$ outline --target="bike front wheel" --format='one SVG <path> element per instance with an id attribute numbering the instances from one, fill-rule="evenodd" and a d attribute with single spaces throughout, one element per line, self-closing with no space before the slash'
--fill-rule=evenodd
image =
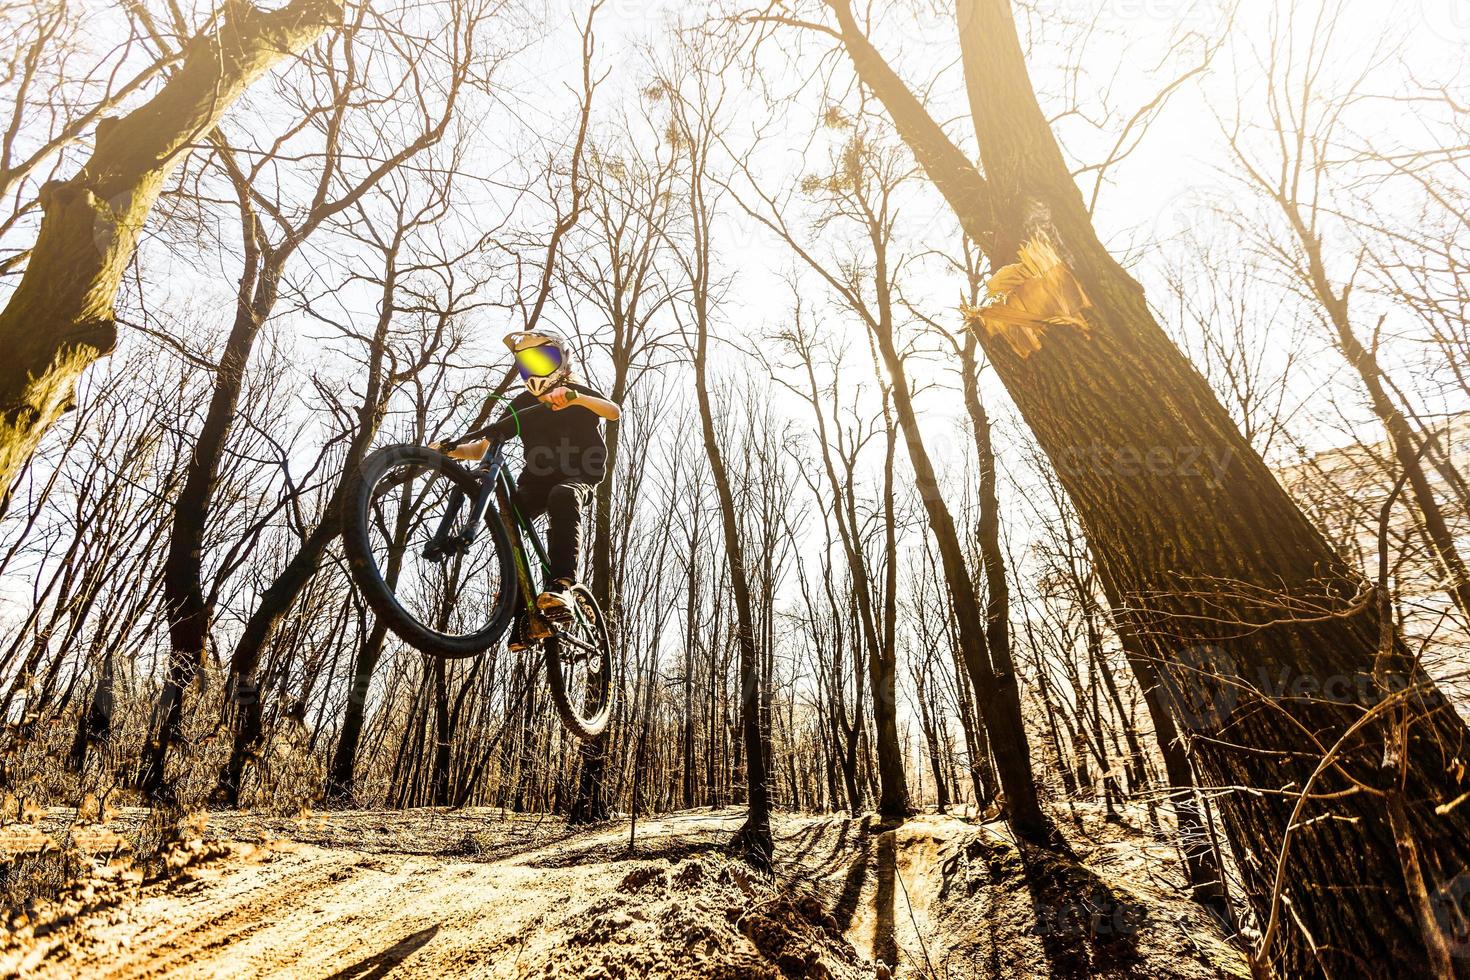
<path id="1" fill-rule="evenodd" d="M 609 635 L 606 622 L 598 605 L 588 589 L 580 585 L 575 585 L 569 590 L 575 602 L 570 622 L 556 626 L 553 636 L 544 643 L 548 679 L 553 701 L 566 728 L 581 739 L 592 739 L 604 731 L 610 719 L 614 698 L 614 683 Z"/>
<path id="2" fill-rule="evenodd" d="M 344 503 L 343 538 L 352 574 L 366 602 L 389 630 L 427 654 L 449 658 L 476 656 L 495 644 L 507 631 L 517 600 L 517 582 L 511 548 L 493 505 L 469 535 L 472 510 L 483 481 L 439 452 L 422 446 L 398 445 L 378 450 L 364 461 Z"/>

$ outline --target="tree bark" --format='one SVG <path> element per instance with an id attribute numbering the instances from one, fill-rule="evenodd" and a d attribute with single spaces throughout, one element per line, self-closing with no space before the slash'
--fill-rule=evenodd
<path id="1" fill-rule="evenodd" d="M 1420 974 L 1427 969 L 1426 940 L 1413 914 L 1394 832 L 1385 816 L 1379 762 L 1389 736 L 1378 722 L 1350 728 L 1384 694 L 1373 672 L 1379 622 L 1369 589 L 1303 515 L 1232 423 L 1210 388 L 1156 323 L 1139 286 L 1104 248 L 1030 85 L 1013 17 L 1006 0 L 966 0 L 958 6 L 962 53 L 985 177 L 967 162 L 869 43 L 844 2 L 835 5 L 845 46 L 859 73 L 881 98 L 918 159 L 993 265 L 1013 260 L 1021 244 L 1041 232 L 1053 238 L 1090 300 L 1085 329 L 1048 327 L 1036 351 L 1024 357 L 999 336 L 981 335 L 987 354 L 1077 507 L 1120 619 L 1135 632 L 1173 690 L 1205 695 L 1213 710 L 1191 711 L 1187 698 L 1173 698 L 1175 718 L 1195 733 L 1189 743 L 1196 771 L 1206 786 L 1251 788 L 1222 797 L 1220 813 L 1257 916 L 1269 917 L 1277 852 L 1293 824 L 1285 891 L 1292 910 L 1279 941 L 1261 954 L 1287 975 L 1375 973 L 1387 962 Z M 1452 762 L 1467 739 L 1466 728 L 1400 642 L 1393 642 L 1389 670 L 1406 686 L 1404 816 L 1434 890 L 1470 864 L 1470 809 L 1448 807 L 1470 787 L 1465 770 Z M 1306 824 L 1291 821 L 1296 796 L 1334 745 L 1338 763 L 1319 777 Z M 1157 453 L 1178 464 L 1142 480 L 1138 460 Z M 1201 660 L 1221 679 L 1202 684 Z M 1219 470 L 1186 465 L 1201 458 L 1218 461 Z"/>

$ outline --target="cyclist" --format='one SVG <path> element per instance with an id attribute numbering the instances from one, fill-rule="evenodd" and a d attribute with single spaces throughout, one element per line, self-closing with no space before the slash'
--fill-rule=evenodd
<path id="1" fill-rule="evenodd" d="M 581 544 L 581 512 L 594 487 L 604 479 L 607 450 L 603 437 L 603 422 L 619 420 L 621 407 L 572 373 L 571 349 L 563 336 L 553 329 L 541 328 L 532 331 L 511 333 L 504 338 L 525 388 L 510 402 L 509 411 L 495 425 L 504 435 L 519 434 L 526 459 L 517 481 L 516 507 L 528 521 L 544 514 L 548 515 L 547 546 L 551 582 L 537 600 L 537 608 L 550 619 L 570 619 L 573 599 L 569 591 L 576 580 Z M 543 639 L 549 634 L 541 624 L 528 625 L 518 619 L 509 644 L 512 650 L 524 648 L 527 640 Z M 481 440 L 454 448 L 449 454 L 459 459 L 478 460 L 485 452 L 489 440 Z M 524 413 L 539 404 L 549 406 L 550 412 Z"/>

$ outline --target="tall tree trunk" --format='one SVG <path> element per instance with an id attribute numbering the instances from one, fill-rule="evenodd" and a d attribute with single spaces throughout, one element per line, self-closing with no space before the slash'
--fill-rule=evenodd
<path id="1" fill-rule="evenodd" d="M 723 544 L 736 611 L 740 706 L 743 756 L 746 771 L 747 819 L 732 842 L 731 848 L 758 868 L 770 868 L 774 850 L 770 821 L 770 802 L 764 735 L 761 729 L 763 662 L 756 647 L 753 608 L 734 495 L 718 441 L 706 367 L 708 343 L 707 319 L 701 310 L 698 319 L 697 347 L 694 353 L 695 383 L 704 446 L 716 488 L 722 522 Z"/>
<path id="2" fill-rule="evenodd" d="M 966 369 L 962 383 L 962 394 L 970 420 L 976 448 L 978 469 L 978 517 L 975 532 L 985 584 L 985 638 L 991 661 L 998 673 L 1015 675 L 1015 667 L 1009 627 L 1010 591 L 1000 533 L 1000 513 L 997 466 L 990 421 L 979 394 L 976 340 L 973 334 L 967 334 L 962 347 L 962 359 Z"/>
<path id="3" fill-rule="evenodd" d="M 978 472 L 978 518 L 975 531 L 986 590 L 986 642 L 993 663 L 1004 663 L 1014 670 L 1009 631 L 1009 611 L 1010 597 L 1005 560 L 1000 538 L 1000 515 L 997 468 L 990 421 L 979 393 L 979 372 L 976 337 L 968 332 L 962 343 L 961 354 L 963 367 L 962 392 L 976 448 Z M 993 796 L 988 747 L 983 727 L 977 729 L 969 713 L 970 699 L 967 679 L 962 680 L 957 674 L 957 686 L 960 690 L 961 719 L 971 757 L 970 769 L 975 787 L 977 806 L 983 809 Z M 971 285 L 972 296 L 978 299 L 976 283 Z"/>
<path id="4" fill-rule="evenodd" d="M 937 705 L 931 701 L 931 691 L 926 683 L 923 670 L 927 670 L 927 663 L 922 670 L 916 669 L 913 674 L 920 711 L 920 726 L 929 752 L 931 773 L 935 784 L 937 811 L 942 814 L 947 812 L 950 802 L 949 792 L 939 730 L 940 717 Z"/>
<path id="5" fill-rule="evenodd" d="M 8 497 L 9 487 L 49 426 L 71 405 L 77 381 L 88 365 L 113 350 L 116 340 L 114 299 L 147 217 L 168 178 L 200 136 L 210 131 L 250 84 L 275 65 L 306 48 L 341 16 L 341 8 L 332 0 L 297 0 L 270 11 L 242 3 L 227 5 L 219 32 L 190 40 L 180 67 L 152 99 L 120 119 L 107 118 L 98 123 L 95 149 L 79 173 L 68 180 L 48 183 L 40 192 L 44 217 L 25 272 L 0 317 L 0 348 L 7 352 L 0 364 L 0 500 Z"/>
<path id="6" fill-rule="evenodd" d="M 352 801 L 355 790 L 355 765 L 372 677 L 383 651 L 387 630 L 385 623 L 375 621 L 357 654 L 340 736 L 330 765 L 325 794 L 330 801 L 344 804 Z M 391 590 L 397 585 L 407 547 L 410 521 L 413 510 L 408 504 L 412 490 L 411 483 L 406 483 L 399 491 L 401 495 L 392 545 L 384 573 L 385 584 Z"/>
<path id="7" fill-rule="evenodd" d="M 951 648 L 951 660 L 954 670 L 954 682 L 957 694 L 957 711 L 965 741 L 968 769 L 977 809 L 984 810 L 992 801 L 995 793 L 994 778 L 987 739 L 983 724 L 977 722 L 969 678 L 958 649 Z"/>
<path id="8" fill-rule="evenodd" d="M 895 466 L 897 431 L 889 410 L 890 395 L 885 393 L 883 408 L 885 431 L 885 449 L 883 479 L 884 571 L 882 586 L 882 632 L 873 636 L 869 651 L 869 666 L 880 780 L 879 812 L 881 816 L 901 819 L 913 813 L 898 737 L 897 714 L 897 570 L 898 562 Z M 856 553 L 861 551 L 855 505 L 849 512 Z M 853 504 L 851 480 L 848 481 L 849 504 Z M 865 575 L 862 588 L 868 591 Z"/>
<path id="9" fill-rule="evenodd" d="M 1258 918 L 1271 919 L 1278 883 L 1291 905 L 1276 942 L 1262 954 L 1282 974 L 1303 975 L 1370 973 L 1386 962 L 1420 974 L 1429 969 L 1424 932 L 1383 800 L 1396 793 L 1379 767 L 1386 752 L 1403 754 L 1404 822 L 1433 893 L 1470 863 L 1470 808 L 1452 806 L 1470 787 L 1470 776 L 1443 747 L 1463 745 L 1470 733 L 1396 638 L 1375 673 L 1380 618 L 1370 590 L 1303 515 L 1233 424 L 1207 384 L 1156 323 L 1139 286 L 1104 248 L 1032 90 L 1010 8 L 1006 0 L 961 0 L 958 18 L 965 71 L 985 175 L 983 179 L 870 45 L 845 2 L 835 5 L 844 44 L 860 74 L 883 101 L 915 155 L 994 266 L 1014 259 L 1023 243 L 1043 233 L 1055 241 L 1090 302 L 1083 327 L 1046 326 L 1028 355 L 981 327 L 981 342 L 1022 415 L 1056 468 L 1082 520 L 1109 595 L 1120 597 L 1119 617 L 1135 630 L 1172 691 L 1193 693 L 1172 698 L 1176 720 L 1195 733 L 1189 743 L 1196 772 L 1207 786 L 1249 788 L 1221 797 L 1220 814 Z M 1406 724 L 1393 730 L 1363 712 L 1390 695 L 1406 709 Z M 1150 452 L 1167 454 L 1177 465 L 1145 481 L 1134 464 Z M 1272 683 L 1294 690 L 1327 691 L 1327 696 L 1277 699 Z M 1389 675 L 1412 689 L 1394 696 L 1383 690 Z M 1289 874 L 1277 880 L 1278 851 L 1286 845 Z M 1311 782 L 1315 796 L 1298 812 L 1297 795 Z M 1317 771 L 1329 751 L 1336 764 Z"/>
<path id="10" fill-rule="evenodd" d="M 450 716 L 446 660 L 441 657 L 431 657 L 434 705 L 434 747 L 430 799 L 433 806 L 448 806 L 451 799 L 450 770 L 451 755 Z"/>
<path id="11" fill-rule="evenodd" d="M 718 109 L 707 101 L 708 92 L 700 87 L 697 106 L 680 99 L 675 103 L 683 114 L 676 124 L 687 148 L 687 181 L 690 227 L 688 254 L 680 260 L 688 278 L 689 312 L 695 343 L 691 351 L 702 442 L 716 491 L 720 515 L 724 554 L 736 613 L 735 643 L 738 655 L 738 680 L 740 737 L 736 743 L 737 763 L 744 757 L 747 818 L 730 843 L 731 850 L 759 869 L 770 870 L 774 852 L 769 781 L 766 762 L 769 731 L 762 729 L 764 660 L 758 647 L 749 569 L 742 541 L 740 515 L 718 435 L 708 371 L 709 337 L 715 286 L 712 225 L 717 205 L 707 196 L 714 185 L 708 170 L 713 148 L 710 123 Z M 708 76 L 696 74 L 696 84 L 702 84 Z M 714 645 L 724 643 L 717 630 Z"/>
<path id="12" fill-rule="evenodd" d="M 356 412 L 355 427 L 348 445 L 336 485 L 318 524 L 263 593 L 245 624 L 231 658 L 226 688 L 227 708 L 232 699 L 238 708 L 231 754 L 221 774 L 216 793 L 218 800 L 231 808 L 238 805 L 241 779 L 246 761 L 258 751 L 263 732 L 262 718 L 263 700 L 256 674 L 264 647 L 280 621 L 314 577 L 325 552 L 340 530 L 340 513 L 357 470 L 375 436 L 393 386 L 392 379 L 383 377 L 388 335 L 397 308 L 394 302 L 398 280 L 397 255 L 406 230 L 400 222 L 387 249 L 380 293 L 379 314 L 369 348 L 364 396 Z"/>
<path id="13" fill-rule="evenodd" d="M 962 649 L 979 704 L 981 718 L 987 729 L 994 761 L 1005 796 L 1008 820 L 1017 835 L 1037 843 L 1054 843 L 1053 827 L 1041 809 L 1034 780 L 1019 698 L 1019 682 L 1013 665 L 1003 666 L 992 661 L 984 622 L 965 555 L 952 515 L 940 492 L 937 475 L 927 451 L 902 361 L 889 330 L 875 330 L 877 345 L 891 379 L 894 405 L 906 442 L 915 480 L 939 554 L 958 628 Z"/>
<path id="14" fill-rule="evenodd" d="M 885 406 L 886 435 L 884 512 L 887 571 L 883 584 L 884 608 L 881 613 L 874 608 L 875 591 L 860 536 L 852 455 L 844 454 L 844 471 L 840 476 L 835 464 L 811 353 L 802 337 L 793 338 L 803 359 L 808 381 L 809 398 L 817 425 L 818 443 L 821 448 L 843 551 L 851 575 L 855 609 L 867 655 L 877 747 L 880 789 L 877 811 L 884 817 L 903 819 L 912 813 L 897 726 L 896 654 L 893 642 L 893 628 L 896 617 L 896 551 L 894 545 L 896 530 L 892 496 L 895 432 Z M 832 387 L 835 412 L 836 383 Z M 861 713 L 861 699 L 855 709 Z"/>
<path id="15" fill-rule="evenodd" d="M 172 529 L 164 568 L 163 595 L 170 639 L 170 649 L 154 733 L 149 745 L 142 788 L 150 800 L 166 797 L 165 766 L 169 750 L 181 740 L 185 694 L 204 662 L 211 616 L 203 585 L 204 543 L 215 485 L 244 382 L 245 370 L 259 330 L 278 294 L 280 267 L 275 255 L 259 256 L 247 251 L 245 272 L 240 285 L 235 321 L 217 367 L 215 386 L 173 510 Z M 247 209 L 245 240 L 254 242 L 253 218 Z"/>
<path id="16" fill-rule="evenodd" d="M 606 477 L 597 487 L 594 498 L 595 514 L 591 559 L 592 569 L 592 593 L 611 623 L 614 649 L 613 663 L 620 663 L 625 650 L 621 611 L 613 577 L 612 502 L 621 429 L 617 424 L 606 427 Z M 576 793 L 568 812 L 568 823 L 573 826 L 606 821 L 610 815 L 605 796 L 606 760 L 610 727 L 595 738 L 580 742 L 580 764 Z M 627 395 L 627 365 L 619 362 L 610 398 L 620 405 Z M 597 677 L 589 682 L 588 698 L 600 698 L 601 692 L 592 685 L 613 684 L 613 677 Z"/>
<path id="17" fill-rule="evenodd" d="M 352 683 L 349 691 L 340 734 L 330 764 L 325 797 L 331 802 L 344 804 L 352 802 L 355 789 L 355 768 L 366 711 L 366 702 L 372 676 L 382 653 L 387 630 L 384 624 L 375 622 L 359 650 L 354 662 Z"/>
<path id="18" fill-rule="evenodd" d="M 290 609 L 315 574 L 322 554 L 338 530 L 334 511 L 338 502 L 335 496 L 328 506 L 327 515 L 262 595 L 246 623 L 231 659 L 226 689 L 226 710 L 233 705 L 236 715 L 231 752 L 220 776 L 216 790 L 216 801 L 230 807 L 238 807 L 241 781 L 246 763 L 258 753 L 264 732 L 263 718 L 264 692 L 256 676 L 261 654 L 280 620 Z M 357 461 L 352 459 L 348 465 L 355 466 Z"/>
<path id="19" fill-rule="evenodd" d="M 112 738 L 114 703 L 114 670 L 113 651 L 109 649 L 104 655 L 96 688 L 90 696 L 86 710 L 79 716 L 78 729 L 69 757 L 69 771 L 80 773 L 84 771 L 88 753 L 93 747 L 107 744 Z"/>
<path id="20" fill-rule="evenodd" d="M 697 534 L 691 534 L 691 546 L 689 551 L 685 614 L 686 624 L 684 643 L 684 716 L 682 720 L 681 751 L 683 762 L 682 787 L 682 805 L 686 810 L 695 806 L 695 747 L 694 680 L 695 651 L 697 646 L 698 616 L 697 594 L 698 583 L 696 553 Z"/>

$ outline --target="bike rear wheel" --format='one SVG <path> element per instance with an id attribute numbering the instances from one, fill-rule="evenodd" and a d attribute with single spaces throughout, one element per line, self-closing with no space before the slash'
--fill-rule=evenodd
<path id="1" fill-rule="evenodd" d="M 515 609 L 518 588 L 512 553 L 505 530 L 492 503 L 471 541 L 461 539 L 483 481 L 441 453 L 423 446 L 399 445 L 378 450 L 364 461 L 343 505 L 344 543 L 352 574 L 366 602 L 385 625 L 405 641 L 428 654 L 448 658 L 470 657 L 484 652 L 505 634 Z M 448 548 L 430 547 L 436 541 Z"/>
<path id="2" fill-rule="evenodd" d="M 548 679 L 554 703 L 565 727 L 583 740 L 594 738 L 604 731 L 610 718 L 614 699 L 614 683 L 609 635 L 605 619 L 590 591 L 582 585 L 575 585 L 569 591 L 575 601 L 571 622 L 557 625 L 553 636 L 544 643 Z"/>

